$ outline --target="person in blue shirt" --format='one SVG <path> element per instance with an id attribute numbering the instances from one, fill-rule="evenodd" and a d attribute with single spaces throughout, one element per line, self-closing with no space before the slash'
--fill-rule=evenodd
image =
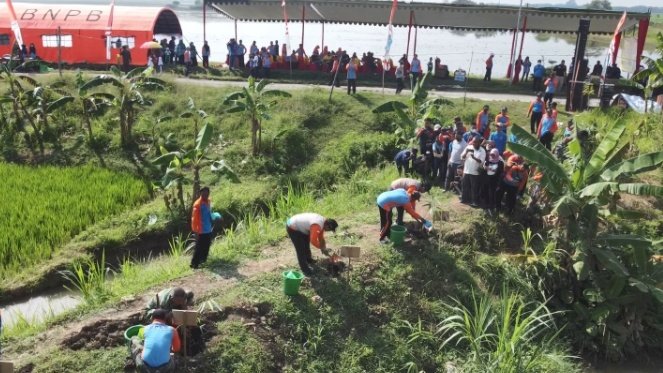
<path id="1" fill-rule="evenodd" d="M 554 135 L 558 128 L 557 124 L 556 119 L 552 114 L 552 109 L 548 108 L 545 115 L 542 119 L 540 123 L 537 131 L 537 135 L 541 143 L 549 150 L 551 150 L 551 143 L 553 139 Z"/>
<path id="2" fill-rule="evenodd" d="M 347 93 L 349 96 L 352 92 L 352 94 L 356 94 L 357 68 L 358 70 L 357 66 L 352 60 L 347 64 L 346 68 L 347 72 Z"/>
<path id="3" fill-rule="evenodd" d="M 181 345 L 178 332 L 171 326 L 167 325 L 167 311 L 162 309 L 157 309 L 152 314 L 152 323 L 146 327 L 141 333 L 144 338 L 144 343 L 139 336 L 132 337 L 132 356 L 138 371 L 143 372 L 152 372 L 156 371 L 166 373 L 170 373 L 175 371 L 175 364 L 174 359 L 170 356 L 171 351 L 175 353 L 180 351 Z"/>
<path id="4" fill-rule="evenodd" d="M 538 60 L 536 65 L 534 67 L 532 72 L 533 82 L 533 90 L 537 92 L 543 90 L 543 84 L 542 86 L 544 76 L 545 74 L 545 67 L 542 65 L 541 60 Z"/>
<path id="5" fill-rule="evenodd" d="M 407 175 L 410 171 L 410 161 L 416 159 L 417 153 L 417 148 L 407 149 L 398 152 L 394 159 L 399 175 L 403 175 L 403 170 Z"/>
<path id="6" fill-rule="evenodd" d="M 495 143 L 495 146 L 499 152 L 500 157 L 506 149 L 507 140 L 507 136 L 506 131 L 503 130 L 504 124 L 500 123 L 497 123 L 497 127 L 496 131 L 492 132 L 489 139 Z"/>

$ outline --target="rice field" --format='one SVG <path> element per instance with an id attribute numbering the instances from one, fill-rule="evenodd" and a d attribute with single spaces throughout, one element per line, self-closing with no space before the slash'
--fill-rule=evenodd
<path id="1" fill-rule="evenodd" d="M 148 194 L 144 183 L 127 173 L 120 173 L 88 166 L 71 168 L 47 167 L 27 167 L 0 163 L 0 182 L 2 197 L 0 204 L 0 280 L 9 274 L 44 261 L 52 256 L 55 251 L 87 227 L 104 218 L 127 209 L 146 199 Z"/>

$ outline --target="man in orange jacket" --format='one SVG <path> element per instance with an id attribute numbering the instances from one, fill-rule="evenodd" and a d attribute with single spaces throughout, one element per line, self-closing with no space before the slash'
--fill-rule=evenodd
<path id="1" fill-rule="evenodd" d="M 203 264 L 207 259 L 212 238 L 213 224 L 213 220 L 221 218 L 219 213 L 212 213 L 210 205 L 209 195 L 210 191 L 208 187 L 203 187 L 200 191 L 200 196 L 195 202 L 193 206 L 191 220 L 191 229 L 196 235 L 196 242 L 193 256 L 190 267 L 196 270 L 202 262 Z"/>
<path id="2" fill-rule="evenodd" d="M 324 234 L 325 231 L 335 231 L 339 224 L 333 219 L 327 219 L 318 214 L 312 213 L 302 213 L 293 216 L 287 220 L 286 225 L 288 234 L 295 248 L 299 265 L 303 273 L 308 276 L 312 276 L 313 272 L 309 265 L 315 263 L 312 255 L 310 247 L 311 244 L 321 250 L 323 254 L 329 256 L 330 252 L 326 245 Z"/>

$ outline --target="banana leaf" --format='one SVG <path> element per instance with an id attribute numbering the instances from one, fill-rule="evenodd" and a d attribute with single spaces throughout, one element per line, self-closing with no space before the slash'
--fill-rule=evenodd
<path id="1" fill-rule="evenodd" d="M 619 259 L 615 254 L 608 250 L 600 247 L 592 247 L 590 250 L 594 253 L 601 264 L 607 269 L 616 275 L 627 276 L 629 275 L 627 268 L 623 265 Z"/>
<path id="2" fill-rule="evenodd" d="M 595 175 L 601 171 L 605 165 L 605 163 L 609 156 L 614 150 L 626 128 L 626 122 L 623 120 L 617 120 L 592 155 L 584 170 L 584 181 L 587 182 Z"/>
<path id="3" fill-rule="evenodd" d="M 659 152 L 655 152 L 642 155 L 616 164 L 604 170 L 601 174 L 601 178 L 605 181 L 613 181 L 622 176 L 629 176 L 640 173 L 649 171 L 660 167 L 663 162 L 663 151 Z"/>
<path id="4" fill-rule="evenodd" d="M 599 243 L 604 244 L 608 246 L 617 246 L 615 247 L 627 246 L 643 248 L 647 248 L 651 247 L 652 243 L 651 241 L 643 237 L 637 235 L 619 234 L 604 234 L 597 236 L 596 241 Z"/>
<path id="5" fill-rule="evenodd" d="M 408 106 L 402 102 L 398 101 L 388 101 L 378 106 L 371 111 L 374 113 L 385 113 L 394 112 L 396 108 L 400 108 L 402 110 L 407 110 Z"/>
<path id="6" fill-rule="evenodd" d="M 508 142 L 508 145 L 511 150 L 532 162 L 536 163 L 538 165 L 539 169 L 544 175 L 542 182 L 547 189 L 554 194 L 560 194 L 566 187 L 570 186 L 570 181 L 566 172 L 566 171 L 558 161 L 546 154 L 549 153 L 545 148 L 543 152 L 535 148 L 519 143 Z"/>
<path id="7" fill-rule="evenodd" d="M 663 197 L 663 186 L 659 186 L 641 183 L 628 183 L 624 184 L 619 184 L 619 191 L 629 194 L 643 196 L 648 196 Z"/>

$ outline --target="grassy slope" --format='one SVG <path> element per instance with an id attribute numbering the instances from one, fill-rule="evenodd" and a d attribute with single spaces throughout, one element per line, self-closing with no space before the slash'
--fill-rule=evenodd
<path id="1" fill-rule="evenodd" d="M 294 198 L 280 213 L 315 209 L 340 219 L 342 232 L 331 239 L 333 245 L 358 243 L 364 247 L 365 261 L 356 264 L 350 280 L 325 278 L 304 285 L 304 296 L 291 300 L 280 295 L 279 271 L 247 280 L 229 292 L 212 298 L 221 305 L 239 307 L 266 302 L 272 305 L 263 326 L 245 328 L 234 317 L 219 323 L 221 334 L 211 345 L 208 354 L 198 362 L 198 371 L 274 371 L 279 363 L 290 371 L 401 371 L 408 362 L 428 372 L 450 360 L 461 367 L 467 353 L 461 348 L 438 349 L 441 341 L 430 333 L 445 314 L 440 301 L 448 296 L 466 298 L 471 286 L 491 293 L 496 283 L 506 282 L 529 296 L 538 293 L 493 255 L 502 248 L 515 249 L 507 238 L 494 236 L 497 226 L 508 222 L 486 222 L 488 229 L 467 230 L 468 223 L 479 218 L 475 212 L 452 209 L 452 224 L 444 224 L 450 229 L 440 237 L 396 250 L 376 245 L 374 197 L 395 177 L 393 171 L 369 172 L 362 167 L 372 167 L 384 160 L 384 150 L 394 148 L 386 143 L 377 148 L 366 148 L 388 126 L 389 120 L 374 117 L 366 110 L 384 99 L 378 95 L 361 95 L 357 99 L 338 94 L 334 105 L 327 104 L 325 91 L 294 92 L 295 98 L 279 105 L 273 121 L 266 123 L 265 138 L 289 129 L 262 160 L 247 159 L 248 140 L 246 128 L 237 117 L 220 117 L 218 103 L 223 92 L 196 87 L 177 87 L 175 93 L 160 97 L 156 106 L 148 110 L 152 114 L 177 111 L 185 97 L 193 96 L 198 104 L 214 116 L 212 122 L 228 144 L 214 153 L 228 159 L 243 177 L 242 185 L 217 184 L 213 189 L 214 204 L 237 211 L 247 211 L 259 201 L 275 201 L 274 192 L 282 189 L 286 175 L 313 188 L 302 198 Z M 256 219 L 233 230 L 213 246 L 211 261 L 212 269 L 231 265 L 247 257 L 260 257 L 259 247 L 283 245 L 282 220 L 274 219 Z M 48 345 L 34 352 L 33 329 L 16 343 L 34 353 L 26 359 L 34 362 L 41 372 L 86 369 L 102 372 L 120 370 L 124 348 L 75 352 Z M 185 259 L 166 257 L 156 262 L 136 265 L 138 269 L 118 276 L 113 280 L 111 302 L 174 278 L 190 275 Z M 484 103 L 470 100 L 467 107 L 447 107 L 440 113 L 445 124 L 458 113 L 469 121 Z M 525 104 L 491 102 L 491 106 L 510 105 L 514 123 L 524 123 Z M 159 199 L 134 212 L 139 216 L 162 208 Z M 59 320 L 66 324 L 70 317 L 97 311 L 103 304 L 81 309 Z M 188 126 L 184 121 L 168 124 L 164 130 L 185 133 Z M 572 365 L 551 363 L 544 371 L 572 371 Z M 119 223 L 116 239 L 132 236 L 127 225 Z M 117 153 L 111 161 L 119 166 L 126 163 Z M 93 228 L 104 233 L 112 223 L 108 222 Z M 324 300 L 320 305 L 310 298 L 316 293 Z M 452 200 L 438 195 L 438 199 L 444 206 Z M 335 184 L 329 192 L 316 188 Z M 213 182 L 212 175 L 204 174 L 204 181 Z M 51 353 L 58 349 L 58 357 L 53 360 Z M 416 330 L 421 319 L 421 331 Z"/>
<path id="2" fill-rule="evenodd" d="M 274 199 L 276 187 L 286 178 L 302 181 L 314 187 L 320 187 L 331 184 L 339 177 L 347 177 L 361 164 L 372 166 L 390 157 L 394 147 L 388 134 L 368 134 L 388 129 L 389 118 L 381 118 L 378 123 L 369 110 L 387 98 L 374 94 L 367 94 L 351 98 L 339 92 L 332 106 L 326 101 L 327 93 L 323 90 L 295 92 L 294 98 L 276 106 L 272 121 L 266 121 L 263 135 L 267 156 L 257 162 L 246 155 L 249 144 L 246 125 L 239 116 L 229 116 L 222 113 L 221 100 L 230 88 L 219 89 L 180 85 L 171 92 L 154 95 L 155 105 L 147 109 L 140 119 L 136 129 L 144 142 L 150 136 L 155 117 L 184 111 L 187 97 L 192 97 L 198 106 L 207 112 L 217 135 L 224 135 L 223 141 L 217 143 L 209 157 L 213 159 L 223 157 L 239 172 L 245 193 L 234 193 L 235 187 L 222 181 L 217 188 L 215 199 L 218 208 L 234 216 L 239 216 Z M 162 232 L 179 230 L 171 224 L 170 217 L 161 200 L 157 198 L 141 207 L 91 226 L 55 253 L 53 260 L 11 276 L 0 284 L 0 299 L 57 284 L 59 280 L 58 272 L 74 260 L 80 260 L 93 254 L 98 255 L 105 249 L 108 257 L 125 256 L 126 251 L 114 252 L 133 241 L 129 246 L 142 246 L 142 238 L 154 239 Z M 112 169 L 131 172 L 152 182 L 159 177 L 144 160 L 153 157 L 146 143 L 140 147 L 139 158 L 116 149 L 118 136 L 110 113 L 95 122 L 95 132 L 104 149 L 100 156 L 83 147 L 74 148 L 67 154 L 53 154 L 51 161 L 64 165 L 103 164 Z M 181 144 L 192 144 L 191 121 L 177 119 L 160 125 L 156 132 L 163 135 L 172 132 Z M 483 103 L 469 100 L 466 108 L 456 106 L 442 111 L 442 122 L 450 123 L 453 116 L 460 112 L 466 121 L 471 121 Z M 525 108 L 523 103 L 495 102 L 494 108 L 504 105 L 510 106 L 514 122 L 523 124 Z M 206 173 L 202 176 L 205 183 L 218 181 L 211 175 Z M 67 123 L 74 128 L 82 125 L 70 119 Z M 72 109 L 65 114 L 75 119 L 77 113 Z M 150 216 L 157 216 L 156 224 L 148 224 Z M 66 75 L 64 79 L 73 85 L 73 75 Z M 52 81 L 57 77 L 50 76 L 44 79 Z M 164 237 L 159 237 L 162 246 L 165 242 Z M 327 167 L 331 161 L 336 167 Z"/>

